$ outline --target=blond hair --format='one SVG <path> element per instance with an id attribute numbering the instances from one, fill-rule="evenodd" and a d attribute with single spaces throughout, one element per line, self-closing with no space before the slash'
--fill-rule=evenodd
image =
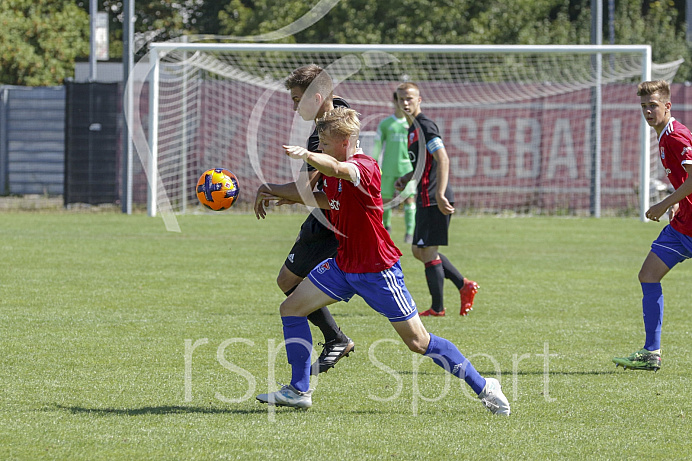
<path id="1" fill-rule="evenodd" d="M 333 138 L 342 139 L 354 136 L 358 136 L 360 132 L 360 126 L 359 114 L 354 110 L 342 106 L 338 106 L 324 114 L 323 116 L 316 120 L 316 126 L 317 130 L 320 135 L 324 134 Z"/>
<path id="2" fill-rule="evenodd" d="M 666 102 L 670 101 L 670 85 L 664 80 L 659 80 L 655 81 L 646 81 L 639 84 L 637 88 L 637 96 L 649 96 L 657 92 L 661 98 L 662 102 Z"/>
<path id="3" fill-rule="evenodd" d="M 406 82 L 399 84 L 396 91 L 401 90 L 405 91 L 410 89 L 414 89 L 420 93 L 420 89 L 419 89 L 418 85 L 412 82 Z"/>

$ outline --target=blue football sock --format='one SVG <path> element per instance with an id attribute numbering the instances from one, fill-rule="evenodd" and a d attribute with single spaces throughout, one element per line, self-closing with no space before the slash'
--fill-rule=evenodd
<path id="1" fill-rule="evenodd" d="M 292 368 L 292 374 L 291 385 L 296 389 L 302 392 L 308 391 L 310 379 L 310 362 L 312 346 L 312 338 L 310 328 L 306 317 L 290 316 L 282 317 L 284 337 L 286 344 L 287 359 Z"/>
<path id="2" fill-rule="evenodd" d="M 643 309 L 643 315 L 646 337 L 644 348 L 651 351 L 660 349 L 660 343 L 664 305 L 664 300 L 662 292 L 662 288 L 660 283 L 641 283 L 643 295 L 642 303 Z"/>
<path id="3" fill-rule="evenodd" d="M 486 383 L 484 378 L 478 373 L 470 362 L 466 359 L 455 345 L 446 339 L 430 334 L 430 342 L 427 350 L 424 355 L 431 357 L 436 364 L 462 379 L 470 386 L 477 395 L 481 393 Z"/>

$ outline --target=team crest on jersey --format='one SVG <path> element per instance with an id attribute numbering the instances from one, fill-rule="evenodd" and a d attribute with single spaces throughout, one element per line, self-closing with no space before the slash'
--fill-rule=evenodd
<path id="1" fill-rule="evenodd" d="M 341 179 L 339 179 L 338 184 L 338 192 L 342 192 L 342 184 Z"/>
<path id="2" fill-rule="evenodd" d="M 324 262 L 320 264 L 317 268 L 317 272 L 320 274 L 322 274 L 328 270 L 330 269 L 329 261 L 324 261 Z"/>
<path id="3" fill-rule="evenodd" d="M 660 157 L 661 159 L 665 159 L 665 156 L 664 149 L 662 146 L 660 149 Z"/>

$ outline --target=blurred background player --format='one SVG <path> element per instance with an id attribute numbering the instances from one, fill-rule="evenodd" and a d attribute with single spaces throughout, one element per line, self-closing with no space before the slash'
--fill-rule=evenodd
<path id="1" fill-rule="evenodd" d="M 257 399 L 263 403 L 301 408 L 312 407 L 312 392 L 309 375 L 312 340 L 310 328 L 305 316 L 319 307 L 339 301 L 348 301 L 356 294 L 362 297 L 370 307 L 387 318 L 394 329 L 411 351 L 431 358 L 437 365 L 466 382 L 473 390 L 485 406 L 494 414 L 510 415 L 510 405 L 503 393 L 498 380 L 481 376 L 452 342 L 427 332 L 417 313 L 416 305 L 406 287 L 399 260 L 401 253 L 382 224 L 383 203 L 380 192 L 381 176 L 377 162 L 357 147 L 360 124 L 357 113 L 351 109 L 337 107 L 316 121 L 323 153 L 316 153 L 297 146 L 284 146 L 289 157 L 303 160 L 317 168 L 324 176 L 324 188 L 311 197 L 321 208 L 330 209 L 330 220 L 335 227 L 339 246 L 336 257 L 328 259 L 313 269 L 297 288 L 282 304 L 280 309 L 288 360 L 292 369 L 291 382 L 278 391 L 258 395 Z M 299 196 L 282 196 L 292 201 L 302 201 Z"/>
<path id="2" fill-rule="evenodd" d="M 668 178 L 675 189 L 673 193 L 649 208 L 645 215 L 649 220 L 658 221 L 670 208 L 671 212 L 670 224 L 666 225 L 653 243 L 638 275 L 643 295 L 642 306 L 645 334 L 645 343 L 642 349 L 626 357 L 612 358 L 616 365 L 621 365 L 625 368 L 656 371 L 661 367 L 661 354 L 660 345 L 664 304 L 661 282 L 662 278 L 677 264 L 692 257 L 692 180 L 689 176 L 692 172 L 692 135 L 687 127 L 671 116 L 670 86 L 666 81 L 644 81 L 639 84 L 637 94 L 640 98 L 642 112 L 649 126 L 653 127 L 658 135 L 659 147 L 659 156 Z"/>
<path id="3" fill-rule="evenodd" d="M 282 267 L 277 278 L 277 285 L 288 297 L 312 269 L 325 259 L 336 255 L 338 243 L 333 232 L 318 218 L 317 214 L 322 215 L 322 221 L 325 219 L 321 210 L 315 208 L 306 219 L 300 229 L 299 234 Z M 294 70 L 285 80 L 285 86 L 290 92 L 294 110 L 306 121 L 313 121 L 336 106 L 348 107 L 348 102 L 338 97 L 333 97 L 333 81 L 327 72 L 314 63 Z M 324 307 L 308 315 L 308 320 L 320 329 L 324 337 L 324 349 L 311 370 L 313 374 L 325 372 L 332 368 L 342 357 L 347 356 L 354 350 L 354 342 L 341 331 L 328 309 Z M 266 217 L 267 198 L 274 196 L 286 196 L 300 191 L 304 194 L 310 193 L 316 187 L 321 188 L 322 174 L 313 167 L 307 164 L 297 181 L 285 184 L 262 184 L 256 194 L 254 209 L 258 219 Z M 315 129 L 307 141 L 308 150 L 318 152 L 319 138 Z"/>
<path id="4" fill-rule="evenodd" d="M 382 172 L 382 195 L 385 205 L 383 217 L 383 223 L 386 229 L 391 232 L 391 222 L 392 208 L 386 206 L 394 197 L 396 191 L 394 185 L 397 179 L 413 170 L 408 153 L 407 137 L 408 133 L 408 121 L 398 103 L 396 90 L 393 95 L 394 114 L 382 120 L 377 128 L 372 156 L 378 161 L 381 153 L 383 158 L 379 161 Z M 416 185 L 414 181 L 410 181 L 400 195 L 404 201 L 404 212 L 405 230 L 404 243 L 411 244 L 413 240 L 413 233 L 415 226 L 415 215 L 416 211 L 415 194 Z"/>
<path id="5" fill-rule="evenodd" d="M 417 206 L 412 250 L 414 257 L 424 263 L 426 278 L 432 300 L 431 308 L 421 313 L 420 316 L 444 316 L 444 278 L 450 279 L 459 290 L 461 300 L 460 315 L 467 315 L 472 308 L 475 295 L 479 288 L 477 283 L 463 277 L 454 265 L 442 254 L 438 250 L 439 246 L 448 246 L 448 230 L 454 203 L 453 190 L 448 186 L 449 166 L 449 159 L 437 126 L 433 121 L 422 113 L 420 106 L 422 100 L 418 86 L 410 82 L 398 85 L 397 92 L 398 102 L 410 124 L 408 132 L 408 151 L 414 170 L 396 180 L 395 187 L 402 191 L 413 177 L 419 161 L 424 164 L 420 167 L 422 175 L 418 180 Z"/>

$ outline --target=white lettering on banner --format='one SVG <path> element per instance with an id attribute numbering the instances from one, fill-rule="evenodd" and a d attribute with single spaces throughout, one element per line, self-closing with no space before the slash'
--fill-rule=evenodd
<path id="1" fill-rule="evenodd" d="M 459 155 L 450 155 L 450 171 L 453 176 L 460 178 L 469 178 L 476 175 L 477 165 L 477 151 L 475 147 L 475 142 L 478 130 L 476 122 L 473 118 L 454 118 L 451 124 L 450 137 L 450 144 L 463 153 L 466 161 L 462 162 Z"/>
<path id="2" fill-rule="evenodd" d="M 547 171 L 547 178 L 551 179 L 555 178 L 558 168 L 563 167 L 567 169 L 567 174 L 570 179 L 574 179 L 578 178 L 578 172 L 574 150 L 574 144 L 569 119 L 559 118 L 555 121 L 553 137 L 549 153 Z"/>
<path id="3" fill-rule="evenodd" d="M 547 180 L 560 178 L 569 179 L 590 179 L 592 172 L 592 128 L 590 119 L 557 118 L 546 122 L 538 118 L 506 117 L 496 117 L 484 119 L 475 119 L 468 117 L 447 118 L 448 126 L 439 125 L 450 158 L 450 179 L 482 178 L 497 179 L 502 178 L 533 179 L 541 177 Z M 630 180 L 638 173 L 627 168 L 624 150 L 629 141 L 621 118 L 610 118 L 604 135 L 603 156 L 603 177 L 618 180 Z"/>
<path id="4" fill-rule="evenodd" d="M 487 150 L 496 154 L 492 156 L 488 155 L 483 155 L 483 172 L 485 177 L 506 177 L 508 173 L 509 167 L 508 148 L 501 141 L 506 141 L 509 137 L 509 126 L 507 122 L 504 118 L 488 118 L 483 125 L 483 145 Z"/>
<path id="5" fill-rule="evenodd" d="M 515 142 L 516 152 L 516 178 L 537 178 L 540 172 L 541 158 L 541 126 L 537 119 L 516 119 L 516 126 Z M 530 166 L 526 166 L 527 154 L 530 158 Z"/>

